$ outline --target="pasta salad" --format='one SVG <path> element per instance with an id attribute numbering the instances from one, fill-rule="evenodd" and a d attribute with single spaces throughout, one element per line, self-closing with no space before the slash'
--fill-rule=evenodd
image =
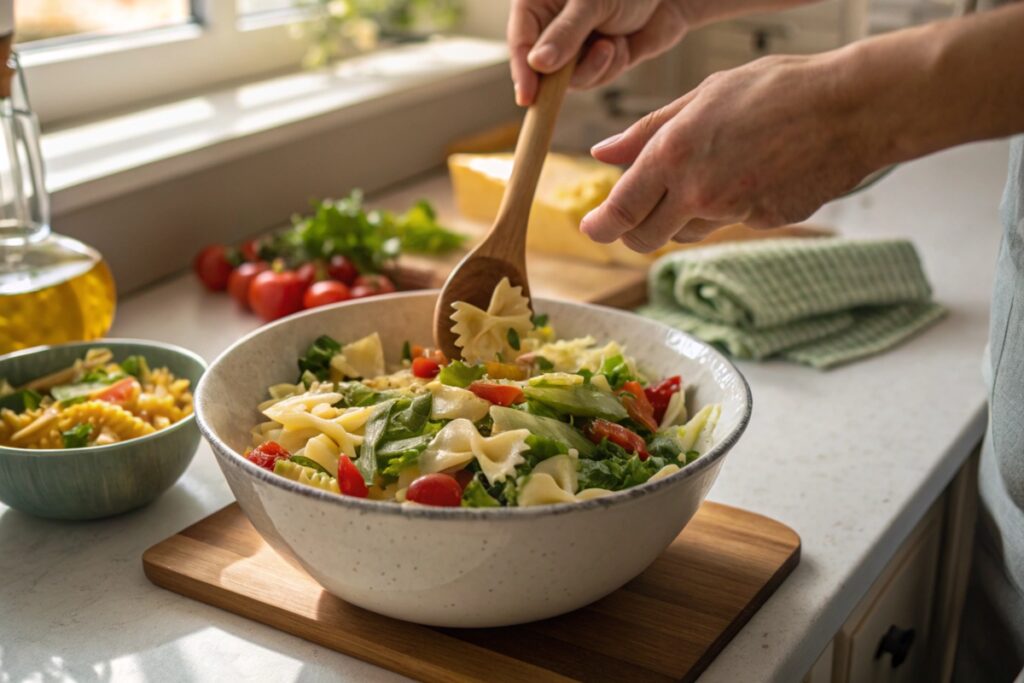
<path id="1" fill-rule="evenodd" d="M 268 399 L 257 407 L 265 419 L 252 430 L 252 446 L 244 456 L 261 467 L 307 486 L 340 494 L 408 504 L 475 507 L 529 506 L 584 501 L 671 475 L 710 450 L 721 407 L 708 404 L 692 415 L 687 414 L 685 387 L 681 377 L 647 378 L 618 342 L 599 343 L 592 336 L 559 341 L 545 316 L 531 316 L 528 300 L 505 280 L 496 288 L 487 311 L 460 301 L 452 317 L 463 360 L 448 360 L 438 351 L 405 343 L 400 363 L 388 368 L 378 333 L 343 344 L 327 335 L 317 338 L 298 362 L 299 382 L 270 386 Z"/>
<path id="2" fill-rule="evenodd" d="M 111 349 L 93 348 L 71 366 L 32 381 L 15 390 L 6 380 L 0 380 L 0 446 L 36 449 L 56 449 L 106 445 L 147 435 L 176 423 L 192 413 L 193 403 L 189 380 L 175 377 L 167 368 L 150 369 L 145 357 L 138 355 L 114 363 Z"/>

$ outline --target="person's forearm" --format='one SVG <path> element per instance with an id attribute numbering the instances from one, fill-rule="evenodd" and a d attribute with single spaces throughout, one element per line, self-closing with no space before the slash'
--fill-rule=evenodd
<path id="1" fill-rule="evenodd" d="M 801 5 L 810 4 L 823 0 L 669 0 L 677 5 L 682 16 L 686 17 L 690 29 L 698 28 L 716 22 L 750 14 L 782 10 Z"/>
<path id="2" fill-rule="evenodd" d="M 837 101 L 859 114 L 856 118 L 864 128 L 862 138 L 871 141 L 873 160 L 877 166 L 908 160 L 959 144 L 1024 132 L 1024 1 L 997 10 L 902 31 L 853 44 L 836 51 Z"/>

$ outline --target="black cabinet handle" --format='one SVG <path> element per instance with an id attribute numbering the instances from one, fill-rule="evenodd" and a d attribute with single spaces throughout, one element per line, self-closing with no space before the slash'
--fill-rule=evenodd
<path id="1" fill-rule="evenodd" d="M 893 624 L 880 641 L 875 654 L 875 660 L 880 659 L 884 654 L 888 653 L 892 656 L 891 667 L 895 669 L 905 661 L 915 638 L 915 629 L 901 629 Z"/>

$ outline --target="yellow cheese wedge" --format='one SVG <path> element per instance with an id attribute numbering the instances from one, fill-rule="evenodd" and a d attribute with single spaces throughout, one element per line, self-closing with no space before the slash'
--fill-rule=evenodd
<path id="1" fill-rule="evenodd" d="M 634 252 L 618 242 L 607 245 L 594 242 L 579 232 L 579 224 L 584 215 L 606 198 L 621 174 L 619 168 L 588 159 L 550 153 L 546 161 L 540 179 L 529 219 L 527 247 L 532 250 L 569 256 L 599 263 L 648 264 L 652 257 Z M 458 210 L 465 217 L 487 223 L 494 222 L 512 167 L 512 154 L 453 154 L 447 160 Z"/>

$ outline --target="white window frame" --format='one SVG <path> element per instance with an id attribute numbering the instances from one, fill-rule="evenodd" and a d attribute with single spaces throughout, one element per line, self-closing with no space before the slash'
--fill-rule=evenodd
<path id="1" fill-rule="evenodd" d="M 195 20 L 188 24 L 106 37 L 45 41 L 34 47 L 30 42 L 19 49 L 33 106 L 45 126 L 93 117 L 145 103 L 212 88 L 219 85 L 298 66 L 307 45 L 289 35 L 289 25 L 303 18 L 302 11 L 271 12 L 245 16 L 236 13 L 236 0 L 193 0 Z"/>

